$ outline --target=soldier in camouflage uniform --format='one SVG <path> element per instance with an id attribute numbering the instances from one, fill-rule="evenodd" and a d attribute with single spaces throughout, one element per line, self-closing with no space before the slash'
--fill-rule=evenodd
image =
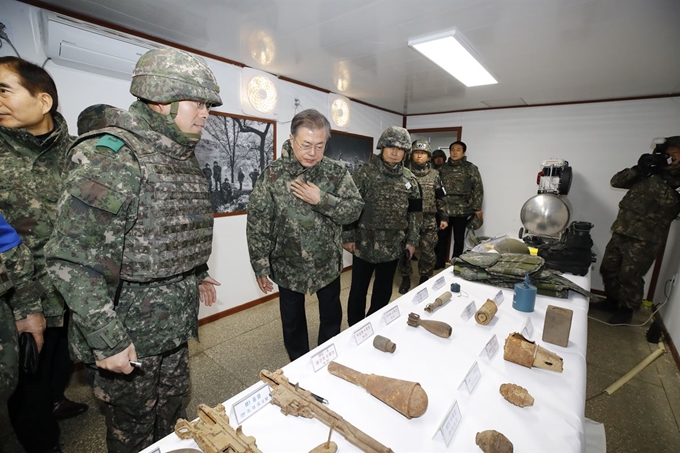
<path id="1" fill-rule="evenodd" d="M 426 140 L 417 140 L 412 144 L 410 169 L 416 178 L 422 191 L 422 205 L 423 213 L 420 231 L 420 246 L 421 254 L 418 263 L 418 270 L 420 277 L 419 284 L 423 283 L 432 276 L 436 259 L 435 250 L 438 238 L 437 232 L 440 228 L 444 229 L 448 226 L 445 208 L 445 192 L 438 172 L 432 168 L 430 143 Z M 412 271 L 410 262 L 400 258 L 398 267 L 402 280 L 399 290 L 399 294 L 406 294 L 410 289 L 411 282 L 410 277 Z M 439 226 L 437 220 L 438 215 L 442 220 Z"/>
<path id="2" fill-rule="evenodd" d="M 39 282 L 34 279 L 35 272 L 32 252 L 23 243 L 16 231 L 8 224 L 2 215 L 0 215 L 0 298 L 0 359 L 0 403 L 5 404 L 16 387 L 19 375 L 18 362 L 19 358 L 17 325 L 23 322 L 15 320 L 14 312 L 20 313 L 27 307 L 31 310 L 40 309 L 40 298 L 44 290 Z M 39 350 L 42 349 L 44 326 L 31 333 L 34 337 Z"/>
<path id="3" fill-rule="evenodd" d="M 419 185 L 413 173 L 403 166 L 404 153 L 411 147 L 410 135 L 406 129 L 399 127 L 388 127 L 378 140 L 377 148 L 382 153 L 354 171 L 353 178 L 365 202 L 365 206 L 357 223 L 346 227 L 343 233 L 343 247 L 349 252 L 354 254 L 351 289 L 348 301 L 348 322 L 351 326 L 387 305 L 391 297 L 394 274 L 400 257 L 410 260 L 420 239 L 420 226 L 422 219 L 422 197 Z M 376 272 L 370 307 L 366 314 L 366 297 L 371 278 Z"/>
<path id="4" fill-rule="evenodd" d="M 340 298 L 340 276 L 343 266 L 341 237 L 343 225 L 353 222 L 359 217 L 363 204 L 360 194 L 345 166 L 324 156 L 327 141 L 330 137 L 330 124 L 322 114 L 315 110 L 304 110 L 292 119 L 290 137 L 284 144 L 281 158 L 271 163 L 259 177 L 249 198 L 247 226 L 247 238 L 251 263 L 260 289 L 265 293 L 273 291 L 272 280 L 279 285 L 280 307 L 285 347 L 292 362 L 309 351 L 308 335 L 305 308 L 305 293 L 316 293 L 318 297 L 320 322 L 318 344 L 322 343 L 339 333 L 342 317 Z"/>
<path id="5" fill-rule="evenodd" d="M 80 114 L 79 126 L 107 125 L 101 129 L 83 133 L 70 150 L 55 230 L 46 248 L 50 275 L 64 296 L 73 315 L 69 333 L 72 353 L 77 360 L 84 362 L 96 397 L 106 404 L 108 452 L 138 452 L 173 431 L 176 420 L 186 416 L 182 402 L 189 392 L 188 338 L 197 337 L 199 300 L 209 306 L 215 302 L 217 281 L 209 277 L 206 264 L 211 251 L 213 219 L 207 182 L 193 153 L 212 106 L 221 104 L 217 81 L 205 62 L 185 52 L 172 49 L 155 49 L 140 58 L 133 72 L 130 92 L 139 99 L 127 111 L 107 106 L 92 106 Z M 138 370 L 130 362 L 142 362 Z"/>
<path id="6" fill-rule="evenodd" d="M 45 291 L 40 298 L 32 300 L 29 305 L 14 311 L 19 333 L 27 330 L 36 332 L 46 327 L 38 372 L 32 375 L 21 374 L 17 389 L 8 402 L 9 415 L 17 437 L 27 452 L 58 449 L 59 426 L 53 412 L 53 389 L 62 394 L 69 380 L 73 365 L 69 358 L 66 331 L 64 327 L 64 302 L 47 275 L 44 248 L 54 227 L 63 166 L 66 152 L 72 141 L 65 121 L 58 111 L 58 94 L 54 82 L 47 72 L 38 66 L 16 57 L 1 57 L 0 62 L 0 188 L 0 209 L 9 224 L 13 226 L 33 255 L 33 279 L 41 284 Z M 22 295 L 18 292 L 9 295 L 11 307 L 19 305 L 13 299 Z"/>
<path id="7" fill-rule="evenodd" d="M 451 236 L 451 231 L 453 228 L 453 257 L 458 257 L 463 252 L 466 227 L 472 216 L 477 216 L 479 220 L 483 218 L 482 205 L 484 193 L 482 180 L 477 166 L 468 161 L 466 155 L 467 145 L 459 140 L 451 144 L 449 149 L 450 153 L 449 159 L 439 170 L 446 193 L 446 207 L 449 218 L 448 227 L 440 231 L 436 254 L 437 258 L 436 268 L 441 268 L 448 259 L 448 242 Z"/>
<path id="8" fill-rule="evenodd" d="M 643 278 L 652 264 L 661 245 L 665 241 L 671 223 L 680 213 L 680 136 L 666 138 L 665 143 L 658 145 L 653 154 L 642 154 L 637 165 L 620 171 L 611 180 L 611 185 L 616 188 L 629 189 L 620 203 L 617 217 L 611 228 L 612 236 L 606 247 L 600 269 L 603 279 L 607 300 L 604 307 L 617 311 L 609 321 L 613 324 L 625 324 L 630 322 L 634 311 L 640 307 L 643 298 L 644 284 Z"/>

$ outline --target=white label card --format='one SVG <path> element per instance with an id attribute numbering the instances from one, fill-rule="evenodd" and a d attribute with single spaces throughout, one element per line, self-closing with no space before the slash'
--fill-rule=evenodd
<path id="1" fill-rule="evenodd" d="M 423 288 L 423 289 L 417 292 L 413 299 L 413 303 L 417 304 L 428 298 L 428 292 L 427 288 Z"/>
<path id="2" fill-rule="evenodd" d="M 336 349 L 334 343 L 329 345 L 316 354 L 312 356 L 312 363 L 314 371 L 316 372 L 325 366 L 336 358 L 337 358 L 337 354 Z"/>
<path id="3" fill-rule="evenodd" d="M 527 317 L 526 323 L 525 324 L 521 332 L 524 337 L 528 339 L 531 339 L 534 330 L 532 322 L 530 317 Z"/>
<path id="4" fill-rule="evenodd" d="M 487 343 L 484 348 L 484 349 L 480 355 L 485 354 L 486 354 L 489 359 L 491 359 L 499 349 L 499 343 L 496 335 L 494 334 L 490 340 Z"/>
<path id="5" fill-rule="evenodd" d="M 400 317 L 400 313 L 399 309 L 397 305 L 394 306 L 394 307 L 386 311 L 383 316 L 384 319 L 386 324 L 388 325 L 392 322 Z"/>
<path id="6" fill-rule="evenodd" d="M 254 414 L 271 401 L 270 390 L 268 385 L 264 384 L 237 402 L 232 406 L 232 410 L 235 414 L 237 425 L 241 425 L 247 418 Z"/>
<path id="7" fill-rule="evenodd" d="M 372 336 L 374 332 L 371 323 L 369 322 L 354 332 L 354 337 L 358 346 L 360 344 L 364 341 Z"/>
<path id="8" fill-rule="evenodd" d="M 475 301 L 473 300 L 471 303 L 466 306 L 461 315 L 461 319 L 462 318 L 467 321 L 468 320 L 475 314 L 477 310 Z"/>
<path id="9" fill-rule="evenodd" d="M 494 297 L 493 301 L 496 303 L 497 307 L 501 307 L 500 306 L 504 300 L 504 295 L 501 289 L 499 291 Z"/>
<path id="10" fill-rule="evenodd" d="M 462 415 L 456 400 L 453 404 L 447 413 L 438 430 L 441 433 L 447 447 L 448 447 L 453 437 L 455 432 L 460 424 L 462 420 Z"/>
<path id="11" fill-rule="evenodd" d="M 481 372 L 479 368 L 478 363 L 475 361 L 465 377 L 464 382 L 467 390 L 470 395 L 475 388 L 478 382 L 481 377 Z"/>
<path id="12" fill-rule="evenodd" d="M 441 288 L 445 285 L 445 278 L 446 277 L 442 276 L 438 278 L 437 278 L 432 288 L 433 290 L 434 291 L 435 291 Z"/>

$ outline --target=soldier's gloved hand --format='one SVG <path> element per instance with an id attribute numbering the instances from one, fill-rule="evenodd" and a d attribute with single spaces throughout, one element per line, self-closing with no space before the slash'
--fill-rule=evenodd
<path id="1" fill-rule="evenodd" d="M 95 361 L 95 363 L 98 368 L 117 373 L 129 374 L 135 369 L 130 363 L 130 361 L 137 362 L 137 356 L 134 344 L 131 343 L 126 349 L 117 354 L 102 360 Z"/>
<path id="2" fill-rule="evenodd" d="M 657 170 L 658 166 L 658 162 L 653 154 L 646 153 L 641 155 L 638 161 L 637 166 L 639 172 L 646 176 L 653 174 Z"/>

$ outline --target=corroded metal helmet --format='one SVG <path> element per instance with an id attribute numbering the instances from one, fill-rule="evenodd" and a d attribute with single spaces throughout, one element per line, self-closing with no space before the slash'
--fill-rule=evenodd
<path id="1" fill-rule="evenodd" d="M 162 49 L 154 49 L 144 54 L 138 61 L 133 72 L 130 93 L 139 98 L 153 102 L 167 104 L 178 101 L 187 100 L 203 101 L 214 106 L 223 105 L 219 93 L 220 89 L 213 73 L 205 61 L 186 52 L 176 49 L 164 48 Z"/>
<path id="2" fill-rule="evenodd" d="M 428 155 L 432 156 L 432 152 L 430 144 L 427 140 L 423 139 L 419 139 L 414 142 L 413 143 L 411 150 L 413 152 L 418 151 L 422 151 L 428 153 Z"/>
<path id="3" fill-rule="evenodd" d="M 411 141 L 409 132 L 405 129 L 401 127 L 391 126 L 382 133 L 378 141 L 376 149 L 391 148 L 398 148 L 407 151 L 411 149 Z"/>

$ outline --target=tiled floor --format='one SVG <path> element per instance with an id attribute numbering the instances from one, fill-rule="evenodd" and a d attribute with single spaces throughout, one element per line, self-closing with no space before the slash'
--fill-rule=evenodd
<path id="1" fill-rule="evenodd" d="M 283 346 L 277 299 L 200 327 L 201 342 L 190 341 L 190 365 L 192 376 L 191 398 L 187 407 L 189 418 L 196 417 L 196 404 L 203 403 L 214 406 L 254 383 L 261 369 L 273 370 L 286 364 L 289 360 Z M 663 355 L 630 382 L 610 396 L 603 394 L 588 401 L 586 405 L 586 417 L 605 424 L 608 453 L 680 453 L 680 375 L 669 353 Z M 592 397 L 597 395 L 650 354 L 657 346 L 646 342 L 645 333 L 648 327 L 610 327 L 590 319 L 589 323 L 587 396 Z M 63 452 L 68 453 L 97 453 L 106 451 L 104 418 L 85 380 L 83 371 L 75 374 L 67 394 L 72 400 L 90 403 L 90 410 L 82 416 L 62 422 Z M 6 412 L 0 414 L 0 453 L 22 453 L 9 427 Z M 318 314 L 315 297 L 310 297 L 307 305 L 310 333 L 310 345 L 314 346 L 318 328 Z M 343 273 L 341 300 L 346 302 L 349 290 L 351 272 Z M 644 321 L 650 313 L 637 313 L 635 320 Z M 400 280 L 396 277 L 393 300 L 399 296 L 396 289 Z"/>

